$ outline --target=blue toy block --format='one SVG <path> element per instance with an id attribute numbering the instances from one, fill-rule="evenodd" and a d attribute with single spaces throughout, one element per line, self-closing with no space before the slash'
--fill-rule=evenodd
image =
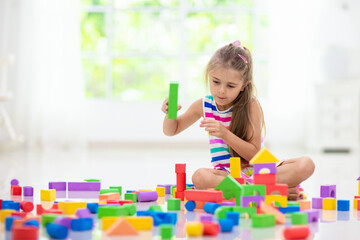
<path id="1" fill-rule="evenodd" d="M 17 216 L 9 216 L 5 218 L 5 230 L 7 231 L 11 231 L 11 228 L 13 224 L 13 221 L 16 219 L 21 219 L 21 217 Z"/>
<path id="2" fill-rule="evenodd" d="M 127 190 L 126 193 L 131 193 L 135 192 L 135 190 Z"/>
<path id="3" fill-rule="evenodd" d="M 233 228 L 233 220 L 229 219 L 219 219 L 219 223 L 221 231 L 222 232 L 231 232 Z"/>
<path id="4" fill-rule="evenodd" d="M 337 200 L 337 210 L 340 211 L 349 211 L 350 207 L 350 200 Z"/>
<path id="5" fill-rule="evenodd" d="M 185 208 L 189 211 L 193 211 L 195 209 L 196 205 L 197 204 L 193 201 L 187 201 L 185 204 Z"/>
<path id="6" fill-rule="evenodd" d="M 240 213 L 238 212 L 227 212 L 226 215 L 226 219 L 229 219 L 233 221 L 233 225 L 235 226 L 239 225 Z"/>
<path id="7" fill-rule="evenodd" d="M 93 214 L 99 213 L 98 212 L 98 203 L 87 203 L 87 207 L 89 211 Z"/>
<path id="8" fill-rule="evenodd" d="M 175 225 L 177 221 L 177 213 L 171 212 L 165 212 L 147 211 L 137 211 L 136 214 L 138 216 L 150 216 L 153 218 L 154 226 L 158 226 L 162 224 L 170 224 Z"/>
<path id="9" fill-rule="evenodd" d="M 5 205 L 4 207 L 4 202 L 3 200 L 2 209 L 10 209 L 18 211 L 20 211 L 20 202 L 9 201 L 5 201 Z"/>
<path id="10" fill-rule="evenodd" d="M 300 210 L 300 206 L 290 206 L 283 208 L 284 207 L 279 207 L 278 210 L 284 214 L 289 213 L 299 212 Z"/>
<path id="11" fill-rule="evenodd" d="M 210 202 L 206 202 L 204 205 L 204 207 L 203 207 L 205 212 L 213 214 L 216 212 L 214 211 L 222 205 L 219 204 Z"/>
<path id="12" fill-rule="evenodd" d="M 67 227 L 60 225 L 52 223 L 50 223 L 46 225 L 46 230 L 49 236 L 53 239 L 66 239 L 68 235 L 68 231 Z"/>
<path id="13" fill-rule="evenodd" d="M 77 219 L 72 219 L 71 222 L 71 230 L 76 231 L 84 231 L 91 230 L 93 226 L 93 219 L 91 218 L 81 218 Z"/>
<path id="14" fill-rule="evenodd" d="M 23 225 L 26 226 L 32 226 L 38 228 L 40 227 L 39 221 L 38 221 L 34 219 L 33 220 L 29 220 L 24 223 Z"/>

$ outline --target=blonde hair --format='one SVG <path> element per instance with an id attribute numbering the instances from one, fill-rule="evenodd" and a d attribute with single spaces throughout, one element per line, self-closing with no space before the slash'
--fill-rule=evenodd
<path id="1" fill-rule="evenodd" d="M 210 60 L 205 70 L 205 77 L 206 85 L 208 86 L 210 72 L 219 67 L 230 68 L 240 72 L 245 86 L 243 91 L 241 91 L 234 101 L 232 111 L 232 117 L 229 129 L 230 131 L 240 138 L 246 141 L 250 141 L 254 136 L 254 125 L 250 117 L 250 109 L 251 101 L 256 98 L 255 93 L 256 89 L 253 80 L 253 63 L 251 53 L 247 48 L 231 43 L 222 47 L 216 51 Z M 263 111 L 259 102 L 258 103 L 261 111 L 262 121 L 262 129 L 265 130 L 265 125 Z M 242 157 L 237 153 L 229 146 L 230 154 L 234 157 Z M 248 138 L 247 134 L 251 127 L 253 133 Z"/>

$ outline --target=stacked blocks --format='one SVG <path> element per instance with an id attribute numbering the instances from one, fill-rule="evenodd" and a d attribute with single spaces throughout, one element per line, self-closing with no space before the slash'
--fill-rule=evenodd
<path id="1" fill-rule="evenodd" d="M 184 198 L 184 193 L 186 189 L 186 164 L 175 164 L 176 182 L 176 189 L 175 198 L 178 198 L 182 200 L 183 202 Z"/>

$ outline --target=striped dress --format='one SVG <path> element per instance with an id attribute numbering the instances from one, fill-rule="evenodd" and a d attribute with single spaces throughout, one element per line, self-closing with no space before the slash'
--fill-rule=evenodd
<path id="1" fill-rule="evenodd" d="M 209 135 L 209 142 L 211 157 L 211 162 L 215 170 L 216 169 L 221 169 L 230 172 L 230 157 L 231 157 L 227 143 L 223 139 L 213 136 Z M 231 120 L 232 114 L 232 107 L 226 110 L 222 111 L 218 111 L 214 98 L 210 95 L 203 97 L 203 112 L 205 118 L 212 118 L 220 122 L 227 128 L 229 128 Z M 241 159 L 241 164 L 242 172 L 248 174 L 246 175 L 251 175 L 252 171 L 251 170 L 252 168 L 246 160 Z"/>

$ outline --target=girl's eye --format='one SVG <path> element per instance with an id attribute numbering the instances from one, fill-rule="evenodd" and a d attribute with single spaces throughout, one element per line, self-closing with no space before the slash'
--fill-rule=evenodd
<path id="1" fill-rule="evenodd" d="M 234 88 L 234 86 L 230 85 L 227 86 L 230 88 Z"/>
<path id="2" fill-rule="evenodd" d="M 218 84 L 219 82 L 220 81 L 214 80 L 213 79 L 213 83 Z"/>

